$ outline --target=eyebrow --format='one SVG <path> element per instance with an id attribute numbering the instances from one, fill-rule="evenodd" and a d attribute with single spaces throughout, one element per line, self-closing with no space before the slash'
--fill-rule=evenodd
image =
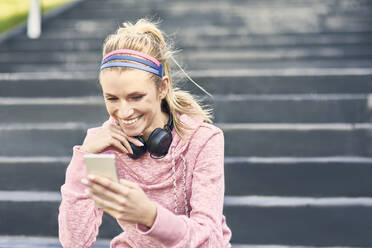
<path id="1" fill-rule="evenodd" d="M 129 97 L 134 95 L 147 94 L 145 92 L 141 92 L 137 91 L 139 92 L 133 92 L 127 95 L 128 97 L 129 95 Z M 117 97 L 114 95 L 109 93 L 105 93 L 106 96 L 110 96 Z"/>

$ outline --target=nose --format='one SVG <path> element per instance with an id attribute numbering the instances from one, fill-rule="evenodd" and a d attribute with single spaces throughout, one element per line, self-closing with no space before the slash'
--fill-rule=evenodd
<path id="1" fill-rule="evenodd" d="M 118 115 L 119 113 L 119 118 L 124 119 L 125 119 L 131 116 L 134 112 L 134 111 L 131 105 L 126 102 L 127 101 L 122 101 L 122 102 L 119 108 Z"/>

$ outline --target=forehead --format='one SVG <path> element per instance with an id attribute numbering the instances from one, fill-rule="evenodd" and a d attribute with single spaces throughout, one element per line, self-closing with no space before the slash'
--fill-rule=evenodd
<path id="1" fill-rule="evenodd" d="M 135 91 L 144 91 L 148 92 L 150 90 L 155 89 L 155 83 L 151 80 L 150 73 L 143 71 L 135 69 L 129 69 L 124 71 L 112 69 L 107 70 L 103 70 L 100 74 L 100 83 L 104 92 L 115 94 L 122 94 L 129 93 Z"/>

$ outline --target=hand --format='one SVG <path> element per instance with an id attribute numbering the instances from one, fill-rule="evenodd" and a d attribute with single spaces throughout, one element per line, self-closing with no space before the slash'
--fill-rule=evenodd
<path id="1" fill-rule="evenodd" d="M 89 136 L 85 139 L 83 144 L 80 149 L 83 151 L 91 153 L 97 153 L 101 152 L 106 148 L 111 146 L 112 147 L 120 152 L 133 154 L 132 149 L 128 141 L 129 141 L 138 146 L 143 146 L 143 144 L 137 139 L 133 137 L 127 136 L 123 131 L 120 126 L 111 123 L 108 125 L 102 126 L 100 130 L 93 136 Z"/>
<path id="2" fill-rule="evenodd" d="M 155 220 L 157 212 L 156 205 L 151 201 L 140 187 L 135 183 L 122 179 L 117 183 L 107 178 L 96 175 L 89 175 L 87 179 L 82 179 L 82 183 L 88 187 L 89 191 L 87 195 L 102 207 L 105 212 L 106 212 L 116 219 L 144 225 L 151 228 Z M 106 199 L 104 199 L 99 195 L 103 195 Z"/>

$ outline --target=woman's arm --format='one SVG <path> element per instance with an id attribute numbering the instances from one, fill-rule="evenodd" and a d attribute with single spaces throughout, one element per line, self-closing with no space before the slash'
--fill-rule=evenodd
<path id="1" fill-rule="evenodd" d="M 158 239 L 167 247 L 180 248 L 191 247 L 189 248 L 216 247 L 224 247 L 222 227 L 223 202 L 224 196 L 224 137 L 221 130 L 215 131 L 205 143 L 201 146 L 202 148 L 197 156 L 192 178 L 192 193 L 190 203 L 192 210 L 189 217 L 182 215 L 176 215 L 157 203 L 157 216 L 151 229 L 147 229 L 139 224 L 138 228 L 142 234 L 152 236 Z"/>
<path id="2" fill-rule="evenodd" d="M 61 186 L 62 201 L 59 207 L 58 224 L 59 222 L 59 239 L 63 247 L 91 247 L 94 243 L 98 234 L 99 228 L 102 222 L 103 210 L 95 207 L 94 201 L 87 197 L 84 191 L 87 187 L 81 183 L 81 179 L 87 176 L 87 172 L 84 164 L 83 155 L 88 154 L 80 150 L 80 146 L 74 146 L 72 159 L 66 171 L 65 184 Z"/>

